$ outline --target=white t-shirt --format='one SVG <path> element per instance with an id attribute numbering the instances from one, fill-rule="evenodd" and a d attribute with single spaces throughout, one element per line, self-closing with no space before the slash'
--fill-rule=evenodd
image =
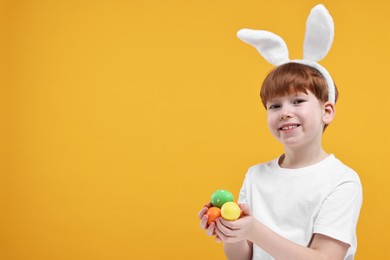
<path id="1" fill-rule="evenodd" d="M 344 258 L 348 260 L 353 259 L 357 248 L 356 227 L 362 203 L 362 187 L 359 177 L 356 172 L 341 162 L 334 155 L 330 155 L 320 162 L 310 166 L 298 169 L 291 169 L 281 168 L 278 163 L 279 158 L 264 164 L 260 164 L 250 167 L 246 175 L 239 197 L 238 202 L 248 204 L 254 217 L 280 235 L 303 246 L 308 246 L 314 233 L 319 233 L 350 244 L 349 250 Z M 253 260 L 274 259 L 259 247 L 253 245 Z"/>

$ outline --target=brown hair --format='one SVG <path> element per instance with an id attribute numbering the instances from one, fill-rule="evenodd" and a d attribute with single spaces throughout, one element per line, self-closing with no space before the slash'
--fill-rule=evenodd
<path id="1" fill-rule="evenodd" d="M 328 99 L 328 90 L 326 81 L 320 72 L 315 68 L 299 63 L 290 62 L 279 66 L 273 69 L 264 80 L 261 88 L 260 95 L 262 102 L 265 108 L 268 100 L 277 97 L 296 92 L 302 92 L 307 93 L 307 89 L 314 94 L 320 102 L 325 103 Z M 337 88 L 335 84 L 335 97 L 337 102 L 338 92 Z"/>

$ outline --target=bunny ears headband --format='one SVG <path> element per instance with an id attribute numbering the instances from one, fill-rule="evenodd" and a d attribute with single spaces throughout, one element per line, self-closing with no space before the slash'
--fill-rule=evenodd
<path id="1" fill-rule="evenodd" d="M 238 31 L 237 36 L 240 39 L 256 48 L 259 53 L 271 64 L 277 66 L 290 62 L 305 64 L 316 69 L 322 74 L 326 81 L 329 95 L 328 100 L 334 104 L 335 102 L 335 87 L 332 78 L 327 70 L 317 62 L 321 60 L 326 56 L 330 49 L 334 38 L 334 25 L 333 20 L 328 11 L 323 5 L 319 4 L 312 9 L 307 19 L 306 26 L 306 30 L 303 49 L 303 60 L 290 60 L 287 46 L 283 39 L 277 35 L 268 31 L 245 29 Z"/>

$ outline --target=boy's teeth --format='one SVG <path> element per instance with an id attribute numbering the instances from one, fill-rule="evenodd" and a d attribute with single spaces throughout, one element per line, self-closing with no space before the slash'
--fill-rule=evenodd
<path id="1" fill-rule="evenodd" d="M 287 126 L 282 128 L 282 130 L 290 130 L 297 127 L 297 125 L 290 125 L 292 126 Z"/>

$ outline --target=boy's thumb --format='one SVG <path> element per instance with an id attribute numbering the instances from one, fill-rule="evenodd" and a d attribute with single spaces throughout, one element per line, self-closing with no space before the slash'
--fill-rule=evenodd
<path id="1" fill-rule="evenodd" d="M 239 204 L 240 209 L 241 207 L 242 213 L 241 215 L 251 215 L 251 212 L 249 206 L 246 204 Z"/>

